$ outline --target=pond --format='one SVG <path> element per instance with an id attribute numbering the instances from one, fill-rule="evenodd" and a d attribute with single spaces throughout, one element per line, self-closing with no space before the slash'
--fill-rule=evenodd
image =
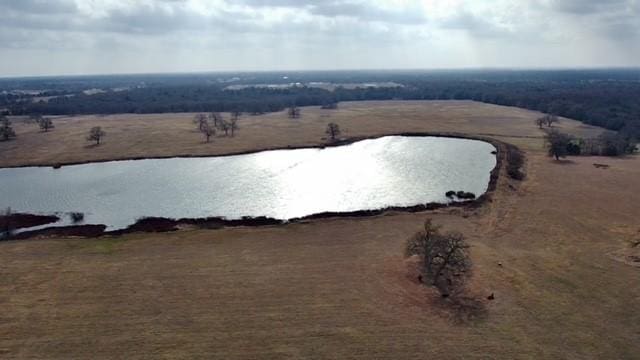
<path id="1" fill-rule="evenodd" d="M 230 219 L 261 216 L 284 220 L 326 212 L 346 212 L 378 209 L 393 206 L 410 206 L 435 202 L 446 203 L 453 201 L 444 195 L 450 190 L 471 192 L 479 196 L 487 191 L 491 170 L 497 165 L 494 145 L 481 141 L 455 138 L 387 136 L 335 147 L 266 151 L 243 155 L 197 158 L 179 158 L 118 161 L 68 166 L 56 169 L 50 167 L 0 168 L 0 208 L 11 207 L 14 212 L 63 215 L 59 225 L 69 223 L 69 212 L 85 213 L 84 224 L 104 224 L 111 230 L 124 228 L 142 217 L 190 218 L 219 217 Z"/>

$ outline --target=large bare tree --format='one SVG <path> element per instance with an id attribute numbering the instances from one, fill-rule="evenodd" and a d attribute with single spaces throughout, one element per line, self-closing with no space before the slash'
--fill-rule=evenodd
<path id="1" fill-rule="evenodd" d="M 422 230 L 417 233 L 407 241 L 405 253 L 406 256 L 418 256 L 420 260 L 421 279 L 426 279 L 429 284 L 437 288 L 444 297 L 459 294 L 464 287 L 466 279 L 471 275 L 472 264 L 468 252 L 469 246 L 466 242 L 463 235 L 455 232 L 441 233 L 439 227 L 433 224 L 431 220 L 427 219 Z"/>

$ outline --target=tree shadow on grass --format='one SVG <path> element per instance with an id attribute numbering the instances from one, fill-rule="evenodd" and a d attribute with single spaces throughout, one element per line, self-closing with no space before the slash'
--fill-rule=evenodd
<path id="1" fill-rule="evenodd" d="M 453 322 L 457 324 L 468 324 L 484 320 L 488 317 L 488 312 L 486 302 L 477 299 L 467 295 L 459 295 L 459 296 L 444 298 L 440 298 L 439 306 L 449 314 Z"/>

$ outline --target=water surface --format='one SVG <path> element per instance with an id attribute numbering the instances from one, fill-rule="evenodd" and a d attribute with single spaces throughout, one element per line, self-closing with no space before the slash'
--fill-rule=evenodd
<path id="1" fill-rule="evenodd" d="M 144 216 L 178 218 L 223 217 L 229 219 L 264 216 L 285 220 L 325 212 L 343 212 L 378 209 L 393 206 L 410 206 L 434 202 L 449 202 L 445 195 L 448 190 L 460 190 L 472 192 L 479 196 L 487 190 L 491 171 L 496 164 L 493 145 L 481 141 L 449 138 L 389 136 L 332 148 L 265 151 L 247 155 L 201 158 L 181 158 L 119 161 L 68 166 L 58 169 L 39 167 L 0 169 L 0 208 L 11 207 L 14 211 L 41 214 L 80 212 L 85 213 L 85 223 L 107 225 L 110 230 L 124 228 Z"/>

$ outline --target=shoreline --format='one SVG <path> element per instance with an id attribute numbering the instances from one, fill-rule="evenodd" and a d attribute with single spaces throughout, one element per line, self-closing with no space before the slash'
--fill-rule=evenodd
<path id="1" fill-rule="evenodd" d="M 391 206 L 379 209 L 344 212 L 326 212 L 308 215 L 303 217 L 284 220 L 265 217 L 247 217 L 232 220 L 219 217 L 170 219 L 171 218 L 153 217 L 143 218 L 124 229 L 110 231 L 106 231 L 106 225 L 102 224 L 80 225 L 57 227 L 50 227 L 31 231 L 26 230 L 13 236 L 8 240 L 23 240 L 43 236 L 76 236 L 88 238 L 95 238 L 103 236 L 117 236 L 133 233 L 169 232 L 179 230 L 179 226 L 194 226 L 204 229 L 215 229 L 225 227 L 237 227 L 244 226 L 251 227 L 284 225 L 331 218 L 353 218 L 378 216 L 391 212 L 408 212 L 413 213 L 431 211 L 444 208 L 479 208 L 490 200 L 496 189 L 501 169 L 509 159 L 508 154 L 511 148 L 519 149 L 513 145 L 496 139 L 455 133 L 406 132 L 402 133 L 374 136 L 348 138 L 329 144 L 312 146 L 283 147 L 212 156 L 183 156 L 134 158 L 99 161 L 69 164 L 63 166 L 79 165 L 83 164 L 150 159 L 218 157 L 251 154 L 267 151 L 337 147 L 351 144 L 360 141 L 391 136 L 422 137 L 443 137 L 472 140 L 487 142 L 496 148 L 496 166 L 491 170 L 486 192 L 472 200 L 443 203 L 436 202 L 406 206 Z M 17 166 L 13 168 L 36 167 L 51 167 L 51 165 L 27 166 Z"/>
<path id="2" fill-rule="evenodd" d="M 401 133 L 380 134 L 368 136 L 360 136 L 345 138 L 334 142 L 314 145 L 286 146 L 271 147 L 242 151 L 230 152 L 221 154 L 199 155 L 181 154 L 162 156 L 138 156 L 106 159 L 69 162 L 60 162 L 42 163 L 4 166 L 0 166 L 0 170 L 7 169 L 50 167 L 55 169 L 59 169 L 66 166 L 82 165 L 125 161 L 148 160 L 177 159 L 200 158 L 213 158 L 233 156 L 247 155 L 270 151 L 311 149 L 321 149 L 349 145 L 360 141 L 377 139 L 392 136 L 417 137 L 432 137 L 449 138 L 482 141 L 489 143 L 495 146 L 494 142 L 500 142 L 490 137 L 471 135 L 466 135 L 462 133 L 430 132 L 403 132 Z"/>

